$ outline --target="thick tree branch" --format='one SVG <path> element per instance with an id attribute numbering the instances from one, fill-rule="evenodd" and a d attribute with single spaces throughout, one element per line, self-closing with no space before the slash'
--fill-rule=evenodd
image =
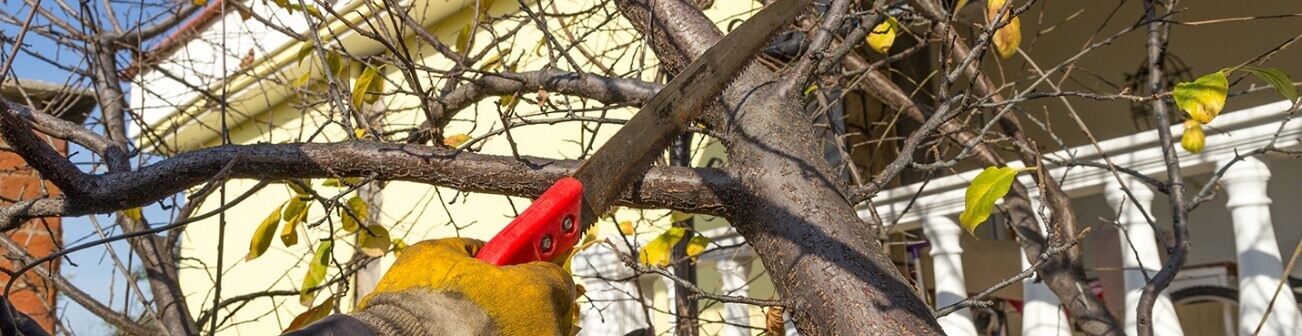
<path id="1" fill-rule="evenodd" d="M 107 212 L 146 205 L 194 186 L 207 182 L 229 165 L 229 177 L 274 180 L 293 178 L 321 178 L 374 176 L 378 179 L 422 182 L 469 191 L 528 197 L 537 197 L 554 181 L 578 168 L 579 161 L 522 157 L 524 163 L 511 157 L 477 154 L 423 146 L 354 141 L 337 143 L 226 145 L 189 152 L 131 172 L 83 176 L 77 187 L 87 192 L 60 200 L 43 199 L 26 201 L 0 208 L 0 223 L 9 228 L 27 218 L 45 216 L 73 216 Z M 719 195 L 735 188 L 729 174 L 718 169 L 698 168 L 654 167 L 615 204 L 634 207 L 669 208 L 695 213 L 725 215 L 729 209 Z M 30 161 L 42 160 L 17 151 Z"/>

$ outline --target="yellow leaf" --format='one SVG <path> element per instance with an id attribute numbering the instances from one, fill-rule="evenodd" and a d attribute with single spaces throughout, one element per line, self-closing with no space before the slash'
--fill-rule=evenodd
<path id="1" fill-rule="evenodd" d="M 688 220 L 694 216 L 690 214 L 679 211 L 675 210 L 670 212 L 670 220 L 673 222 L 680 222 Z"/>
<path id="2" fill-rule="evenodd" d="M 1228 81 L 1225 74 L 1219 71 L 1200 77 L 1191 83 L 1187 82 L 1178 83 L 1173 92 L 1177 106 L 1184 111 L 1194 120 L 1203 124 L 1208 124 L 1219 114 L 1224 107 L 1228 89 Z"/>
<path id="3" fill-rule="evenodd" d="M 122 214 L 128 218 L 132 219 L 134 221 L 139 221 L 143 219 L 142 211 L 140 207 L 122 210 Z"/>
<path id="4" fill-rule="evenodd" d="M 297 88 L 301 88 L 305 86 L 309 83 L 312 78 L 312 68 L 310 68 L 304 74 L 294 81 L 292 85 Z"/>
<path id="5" fill-rule="evenodd" d="M 1015 54 L 1021 41 L 1020 22 L 1019 18 L 1013 16 L 1011 7 L 1003 16 L 1009 23 L 996 31 L 993 38 L 993 42 L 996 48 L 997 53 L 1004 59 L 1008 59 Z M 989 0 L 987 3 L 987 21 L 994 25 L 994 21 L 1000 10 L 1006 2 L 1006 0 Z"/>
<path id="6" fill-rule="evenodd" d="M 281 220 L 281 212 L 286 204 L 282 204 L 275 209 L 260 225 L 255 231 L 251 239 L 249 252 L 244 259 L 248 261 L 255 259 L 265 253 L 268 249 L 275 235 L 276 229 Z"/>
<path id="7" fill-rule="evenodd" d="M 315 45 L 310 41 L 302 42 L 296 56 L 296 60 L 301 64 L 304 59 L 305 59 L 315 51 Z"/>
<path id="8" fill-rule="evenodd" d="M 820 88 L 817 84 L 811 84 L 803 91 L 802 95 L 806 96 L 814 92 Z"/>
<path id="9" fill-rule="evenodd" d="M 968 1 L 969 0 L 958 0 L 953 10 L 955 13 L 959 11 L 965 6 Z"/>
<path id="10" fill-rule="evenodd" d="M 375 81 L 383 82 L 383 80 L 379 74 L 379 68 L 371 66 L 365 67 L 355 83 L 352 94 L 352 102 L 355 107 L 361 107 L 363 103 L 366 103 L 369 90 L 373 88 Z"/>
<path id="11" fill-rule="evenodd" d="M 410 246 L 401 239 L 396 238 L 392 240 L 394 256 L 397 257 Z"/>
<path id="12" fill-rule="evenodd" d="M 341 218 L 342 228 L 348 232 L 356 232 L 360 227 L 360 226 L 366 219 L 369 214 L 367 205 L 364 200 L 359 197 L 354 196 L 347 201 L 347 208 L 351 211 L 342 211 Z"/>
<path id="13" fill-rule="evenodd" d="M 673 248 L 686 233 L 686 229 L 681 227 L 672 227 L 653 240 L 643 247 L 639 254 L 639 258 L 642 263 L 653 266 L 663 267 L 668 266 L 671 261 L 671 252 Z"/>
<path id="14" fill-rule="evenodd" d="M 699 234 L 692 237 L 689 241 L 686 247 L 686 255 L 694 259 L 702 253 L 704 252 L 711 240 Z"/>
<path id="15" fill-rule="evenodd" d="M 635 228 L 634 224 L 630 221 L 623 221 L 618 224 L 621 234 L 626 235 L 633 235 L 635 232 Z"/>
<path id="16" fill-rule="evenodd" d="M 309 264 L 309 269 L 300 288 L 300 304 L 306 306 L 310 306 L 314 300 L 317 291 L 316 287 L 324 281 L 329 265 L 332 250 L 333 240 L 324 240 L 318 247 L 312 259 Z"/>
<path id="17" fill-rule="evenodd" d="M 294 199 L 291 199 L 290 204 L 285 211 L 288 212 L 290 207 L 294 206 L 295 198 L 304 204 L 301 209 L 292 217 L 284 221 L 286 222 L 281 232 L 280 237 L 286 247 L 296 245 L 298 241 L 298 235 L 296 229 L 299 223 L 305 222 L 311 203 L 302 202 L 302 198 L 295 197 Z"/>
<path id="18" fill-rule="evenodd" d="M 509 55 L 512 49 L 508 47 L 503 51 L 485 59 L 484 63 L 480 66 L 480 70 L 485 71 L 493 71 L 502 67 L 504 64 L 502 60 L 504 56 Z"/>
<path id="19" fill-rule="evenodd" d="M 445 146 L 452 147 L 458 147 L 465 143 L 470 139 L 469 135 L 465 134 L 456 134 L 444 138 L 443 142 Z"/>
<path id="20" fill-rule="evenodd" d="M 193 0 L 192 3 L 198 6 L 206 6 L 208 2 L 207 0 Z"/>
<path id="21" fill-rule="evenodd" d="M 333 296 L 320 305 L 311 308 L 295 317 L 287 328 L 281 333 L 283 334 L 298 330 L 327 316 L 332 312 L 339 296 Z"/>
<path id="22" fill-rule="evenodd" d="M 987 220 L 993 211 L 995 202 L 1007 194 L 1019 172 L 1028 169 L 1019 169 L 1008 167 L 997 168 L 993 166 L 987 168 L 976 176 L 966 191 L 965 202 L 965 209 L 959 218 L 961 225 L 972 235 L 975 228 Z"/>
<path id="23" fill-rule="evenodd" d="M 381 257 L 388 251 L 391 243 L 391 239 L 387 230 L 382 225 L 369 225 L 367 229 L 359 232 L 359 249 L 365 254 L 372 257 Z"/>
<path id="24" fill-rule="evenodd" d="M 1185 120 L 1184 125 L 1185 129 L 1182 137 L 1181 144 L 1184 149 L 1195 154 L 1200 153 L 1205 144 L 1205 134 L 1201 127 L 1201 124 L 1194 120 Z"/>
<path id="25" fill-rule="evenodd" d="M 286 185 L 294 191 L 298 196 L 303 197 L 310 197 L 311 194 L 305 189 L 299 185 L 302 183 L 306 185 L 306 180 L 299 179 L 294 181 L 287 181 Z M 294 183 L 296 181 L 301 183 Z"/>
<path id="26" fill-rule="evenodd" d="M 456 53 L 464 55 L 472 46 L 473 39 L 472 39 L 475 26 L 473 22 L 467 24 L 459 31 L 454 48 Z"/>
<path id="27" fill-rule="evenodd" d="M 883 22 L 874 27 L 871 33 L 867 36 L 866 41 L 871 48 L 879 53 L 886 54 L 892 46 L 900 28 L 900 23 L 893 17 L 887 16 Z"/>
<path id="28" fill-rule="evenodd" d="M 306 208 L 307 204 L 306 200 L 302 197 L 296 196 L 292 196 L 283 210 L 281 218 L 282 220 L 287 222 L 292 220 L 299 216 Z"/>
<path id="29" fill-rule="evenodd" d="M 594 239 L 590 240 L 585 240 L 585 242 L 572 249 L 568 256 L 566 256 L 562 265 L 563 269 L 569 274 L 573 274 L 571 267 L 573 257 L 579 252 L 597 244 L 601 242 Z M 579 296 L 582 297 L 581 293 Z"/>

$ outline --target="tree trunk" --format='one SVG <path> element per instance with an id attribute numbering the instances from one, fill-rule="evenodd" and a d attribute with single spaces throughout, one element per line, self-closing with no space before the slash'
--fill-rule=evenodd
<path id="1" fill-rule="evenodd" d="M 811 120 L 804 112 L 800 93 L 776 92 L 775 75 L 759 66 L 750 66 L 725 93 L 722 112 L 713 109 L 705 116 L 711 128 L 723 131 L 734 179 L 743 185 L 743 191 L 719 191 L 735 207 L 728 218 L 757 253 L 771 275 L 780 296 L 790 301 L 792 318 L 800 332 L 807 335 L 866 334 L 873 335 L 940 335 L 940 329 L 930 308 L 913 291 L 858 216 L 844 194 L 844 187 L 822 154 Z M 722 37 L 720 31 L 693 4 L 680 0 L 659 0 L 649 3 L 636 0 L 620 0 L 615 3 L 652 44 L 663 65 L 671 71 L 678 70 Z"/>

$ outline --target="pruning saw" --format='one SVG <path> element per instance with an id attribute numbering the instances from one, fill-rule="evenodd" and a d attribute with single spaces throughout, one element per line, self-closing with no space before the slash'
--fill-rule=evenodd
<path id="1" fill-rule="evenodd" d="M 556 182 L 531 205 L 480 250 L 475 258 L 500 266 L 539 261 L 551 261 L 568 255 L 580 238 L 630 185 L 668 146 L 724 89 L 770 41 L 772 36 L 787 24 L 809 4 L 810 0 L 778 0 L 763 9 L 712 46 L 645 103 L 639 112 L 578 168 L 572 177 L 565 177 Z"/>

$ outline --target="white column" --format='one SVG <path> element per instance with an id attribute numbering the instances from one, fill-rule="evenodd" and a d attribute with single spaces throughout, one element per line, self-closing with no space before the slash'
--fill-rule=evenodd
<path id="1" fill-rule="evenodd" d="M 732 257 L 717 260 L 715 266 L 721 277 L 721 291 L 727 295 L 747 297 L 749 293 L 749 276 L 752 266 L 752 259 L 748 257 Z M 723 329 L 723 336 L 751 336 L 750 321 L 750 306 L 745 304 L 731 303 L 724 303 L 724 319 L 727 324 Z"/>
<path id="2" fill-rule="evenodd" d="M 1152 214 L 1154 194 L 1147 186 L 1137 179 L 1129 176 L 1122 176 L 1125 185 L 1130 191 L 1129 196 L 1116 180 L 1109 178 L 1105 186 L 1104 195 L 1109 205 L 1117 215 L 1117 219 L 1121 229 L 1121 250 L 1125 292 L 1125 330 L 1127 335 L 1137 335 L 1137 309 L 1142 290 L 1146 283 L 1145 271 L 1150 276 L 1155 275 L 1162 266 L 1154 230 L 1145 217 L 1145 213 Z M 1173 306 L 1167 294 L 1163 292 L 1159 296 L 1153 308 L 1154 334 L 1159 335 L 1184 335 L 1183 331 Z"/>
<path id="3" fill-rule="evenodd" d="M 960 245 L 960 238 L 964 233 L 958 224 L 949 218 L 941 216 L 929 216 L 923 218 L 922 225 L 924 232 L 930 243 L 930 249 L 935 287 L 935 304 L 936 308 L 945 307 L 964 300 L 967 296 L 963 266 L 961 258 L 963 250 Z M 977 335 L 972 319 L 970 309 L 965 308 L 940 318 L 938 321 L 947 335 L 952 336 L 973 336 Z"/>
<path id="4" fill-rule="evenodd" d="M 648 326 L 645 320 L 644 305 L 638 299 L 639 283 L 633 271 L 622 264 L 617 258 L 614 252 L 604 246 L 596 246 L 579 252 L 575 255 L 571 265 L 574 274 L 579 277 L 586 289 L 586 295 L 590 300 L 590 304 L 580 305 L 580 335 L 622 335 Z"/>
<path id="5" fill-rule="evenodd" d="M 1038 275 L 1023 280 L 1024 296 L 1022 331 L 1022 336 L 1068 336 L 1072 335 L 1070 323 L 1062 309 L 1059 299 L 1043 282 L 1038 281 Z M 1040 195 L 1032 189 L 1031 196 L 1031 201 L 1036 220 L 1040 227 L 1042 232 L 1047 232 L 1046 226 L 1040 215 Z M 1023 269 L 1030 268 L 1031 264 L 1027 259 L 1023 249 L 1020 260 Z"/>
<path id="6" fill-rule="evenodd" d="M 1270 208 L 1271 201 L 1266 192 L 1270 174 L 1268 167 L 1262 161 L 1250 157 L 1231 166 L 1220 180 L 1228 197 L 1227 206 L 1232 216 L 1238 264 L 1240 325 L 1239 329 L 1240 335 L 1251 335 L 1261 321 L 1283 273 L 1280 253 L 1272 224 Z M 1299 317 L 1298 306 L 1290 290 L 1285 288 L 1277 298 L 1271 314 L 1259 335 L 1298 335 L 1296 321 Z M 1228 164 L 1228 159 L 1220 164 Z"/>

